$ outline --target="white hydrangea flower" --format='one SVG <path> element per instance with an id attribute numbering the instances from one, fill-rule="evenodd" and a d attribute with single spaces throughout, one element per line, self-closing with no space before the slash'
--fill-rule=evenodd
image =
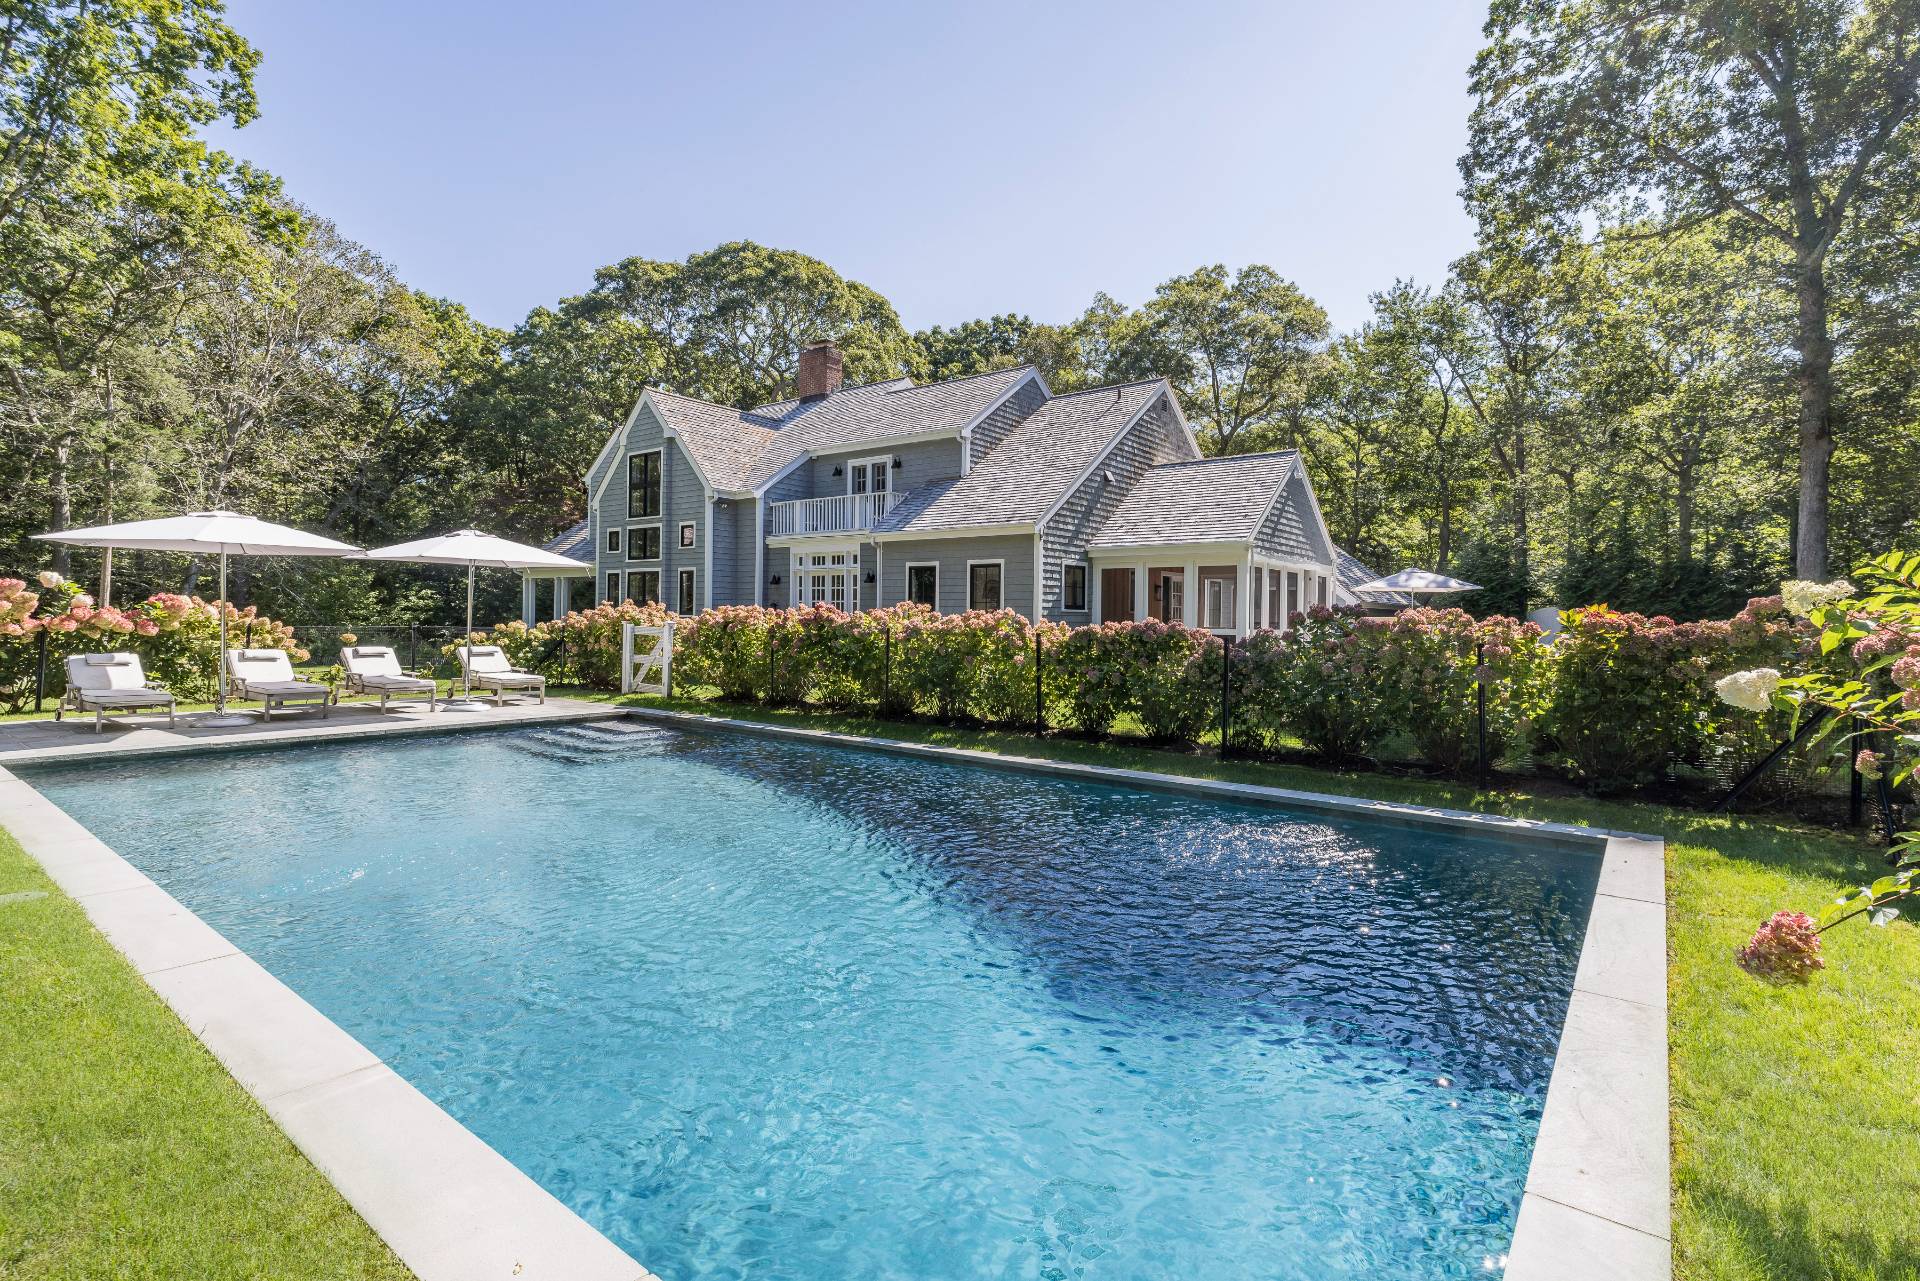
<path id="1" fill-rule="evenodd" d="M 64 581 L 63 576 L 56 571 L 44 570 L 37 575 L 38 582 L 43 588 L 50 589 L 59 587 Z"/>
<path id="2" fill-rule="evenodd" d="M 1716 692 L 1722 701 L 1734 707 L 1753 712 L 1765 712 L 1771 708 L 1773 696 L 1781 681 L 1780 672 L 1771 668 L 1761 668 L 1753 670 L 1733 673 L 1718 680 L 1715 685 Z"/>
<path id="3" fill-rule="evenodd" d="M 1797 616 L 1806 617 L 1819 607 L 1849 598 L 1854 594 L 1854 588 L 1846 579 L 1824 584 L 1807 580 L 1794 580 L 1783 583 L 1781 587 L 1782 602 L 1788 611 Z"/>

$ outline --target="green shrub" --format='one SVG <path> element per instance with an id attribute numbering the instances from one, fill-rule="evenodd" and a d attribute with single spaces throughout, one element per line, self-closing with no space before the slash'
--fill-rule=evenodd
<path id="1" fill-rule="evenodd" d="M 1498 615 L 1478 621 L 1461 609 L 1412 608 L 1384 621 L 1379 633 L 1377 662 L 1386 681 L 1389 724 L 1411 736 L 1424 761 L 1443 770 L 1459 772 L 1477 764 L 1479 721 L 1477 693 L 1484 689 L 1488 760 L 1496 761 L 1525 740 L 1544 706 L 1551 678 L 1551 655 L 1537 626 Z"/>

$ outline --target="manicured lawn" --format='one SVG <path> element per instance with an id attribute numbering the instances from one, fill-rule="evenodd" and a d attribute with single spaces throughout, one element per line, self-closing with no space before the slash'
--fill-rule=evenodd
<path id="1" fill-rule="evenodd" d="M 1208 755 L 1057 737 L 1042 744 L 1025 735 L 675 699 L 639 698 L 612 700 L 1023 754 L 1494 812 L 1659 834 L 1668 840 L 1670 1045 L 1674 1143 L 1675 1273 L 1686 1281 L 1916 1281 L 1920 1275 L 1920 1038 L 1920 930 L 1901 920 L 1885 930 L 1850 922 L 1827 937 L 1827 970 L 1806 987 L 1766 987 L 1735 968 L 1731 953 L 1777 907 L 1810 908 L 1884 870 L 1877 847 L 1865 840 L 1779 822 L 1585 798 L 1490 792 L 1429 780 L 1217 760 Z"/>
<path id="2" fill-rule="evenodd" d="M 0 896 L 36 891 L 45 897 L 0 902 L 0 1278 L 387 1279 L 411 1275 L 89 922 L 4 832 L 0 832 Z"/>

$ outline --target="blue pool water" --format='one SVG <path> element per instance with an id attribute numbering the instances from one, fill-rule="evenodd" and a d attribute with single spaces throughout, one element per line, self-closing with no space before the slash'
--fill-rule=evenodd
<path id="1" fill-rule="evenodd" d="M 624 723 L 26 771 L 36 785 L 666 1281 L 1042 1278 L 1433 1278 L 1489 1275 L 1510 1237 L 1598 868 L 1593 856 L 724 733 L 695 733 Z"/>

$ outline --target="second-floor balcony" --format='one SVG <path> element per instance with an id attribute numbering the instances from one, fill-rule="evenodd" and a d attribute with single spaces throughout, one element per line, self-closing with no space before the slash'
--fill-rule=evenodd
<path id="1" fill-rule="evenodd" d="M 869 530 L 895 505 L 905 497 L 904 493 L 882 491 L 875 493 L 849 494 L 772 503 L 768 507 L 768 536 L 773 537 L 854 532 Z"/>

